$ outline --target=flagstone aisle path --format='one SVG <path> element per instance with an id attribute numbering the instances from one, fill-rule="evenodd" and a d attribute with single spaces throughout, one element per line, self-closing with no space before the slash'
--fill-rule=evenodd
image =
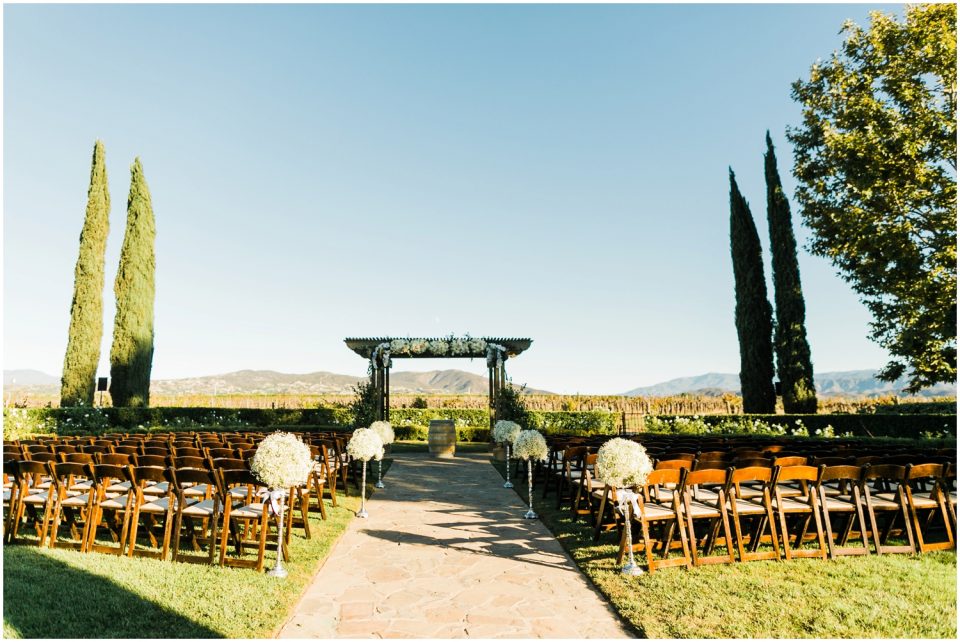
<path id="1" fill-rule="evenodd" d="M 280 632 L 280 638 L 382 637 L 387 638 L 630 638 L 630 634 L 540 521 L 521 519 L 525 506 L 513 491 L 501 488 L 503 480 L 490 463 L 490 454 L 462 454 L 453 459 L 434 459 L 425 454 L 398 454 L 382 489 L 368 503 L 369 519 L 354 519 Z"/>

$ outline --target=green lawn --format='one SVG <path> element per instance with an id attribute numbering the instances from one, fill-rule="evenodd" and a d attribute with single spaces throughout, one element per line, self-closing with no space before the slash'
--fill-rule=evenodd
<path id="1" fill-rule="evenodd" d="M 653 638 L 957 638 L 957 575 L 955 551 L 920 555 L 891 555 L 841 558 L 837 560 L 760 561 L 686 569 L 668 568 L 638 577 L 623 577 L 615 564 L 616 534 L 603 535 L 598 546 L 592 540 L 592 531 L 585 522 L 572 523 L 568 510 L 556 511 L 556 495 L 540 500 L 540 489 L 535 489 L 534 508 L 580 567 L 638 634 Z M 516 484 L 518 493 L 526 500 L 526 484 Z M 494 463 L 503 475 L 503 463 Z"/>
<path id="2" fill-rule="evenodd" d="M 338 509 L 328 509 L 328 520 L 311 517 L 312 540 L 292 535 L 287 579 L 278 579 L 250 570 L 107 555 L 21 545 L 4 546 L 3 593 L 4 637 L 109 638 L 127 637 L 136 638 L 271 638 L 284 621 L 360 505 L 355 487 L 350 498 L 338 492 Z M 275 559 L 275 546 L 268 551 L 266 568 L 272 567 Z M 372 482 L 368 486 L 368 495 L 373 491 Z"/>

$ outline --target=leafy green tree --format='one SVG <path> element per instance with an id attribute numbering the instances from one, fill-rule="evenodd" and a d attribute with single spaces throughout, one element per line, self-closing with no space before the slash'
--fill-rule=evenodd
<path id="1" fill-rule="evenodd" d="M 110 202 L 105 161 L 105 152 L 103 142 L 97 139 L 94 147 L 85 219 L 80 236 L 80 248 L 75 270 L 74 292 L 72 301 L 67 345 L 61 382 L 60 407 L 93 405 L 95 392 L 95 379 L 100 357 L 100 351 L 103 329 L 103 300 L 105 252 L 109 229 Z"/>
<path id="2" fill-rule="evenodd" d="M 379 392 L 371 378 L 360 382 L 354 387 L 355 397 L 351 402 L 349 406 L 354 420 L 353 424 L 355 428 L 363 427 L 367 427 L 379 419 L 379 411 L 378 402 Z"/>
<path id="3" fill-rule="evenodd" d="M 518 424 L 524 429 L 531 429 L 529 412 L 523 399 L 523 395 L 526 388 L 526 384 L 518 388 L 509 379 L 504 386 L 500 389 L 498 398 L 496 401 L 498 418 L 513 421 Z"/>
<path id="4" fill-rule="evenodd" d="M 784 195 L 778 171 L 774 147 L 768 131 L 766 137 L 767 151 L 764 157 L 767 192 L 767 215 L 771 248 L 776 320 L 774 327 L 774 343 L 778 373 L 782 389 L 784 411 L 789 414 L 804 413 L 816 414 L 817 404 L 810 350 L 806 335 L 805 320 L 805 307 L 797 257 L 797 248 L 788 199 Z"/>
<path id="5" fill-rule="evenodd" d="M 803 125 L 787 130 L 794 147 L 794 172 L 798 180 L 796 196 L 804 222 L 812 231 L 811 252 L 828 258 L 859 295 L 873 315 L 871 338 L 885 348 L 892 357 L 879 376 L 892 382 L 909 370 L 909 391 L 914 392 L 932 383 L 956 381 L 957 289 L 957 253 L 956 166 L 957 148 L 956 89 L 957 22 L 955 4 L 906 5 L 904 22 L 880 12 L 871 12 L 871 24 L 867 31 L 849 21 L 843 27 L 846 38 L 841 51 L 812 66 L 809 80 L 794 82 L 792 96 L 803 105 Z"/>
<path id="6" fill-rule="evenodd" d="M 127 223 L 115 285 L 116 307 L 113 340 L 110 357 L 112 378 L 110 390 L 114 406 L 145 407 L 149 405 L 149 391 L 154 341 L 155 255 L 154 250 L 155 224 L 150 195 L 139 157 L 131 167 L 131 181 L 127 207 Z"/>
<path id="7" fill-rule="evenodd" d="M 736 300 L 735 319 L 740 348 L 741 362 L 740 371 L 741 391 L 745 413 L 769 414 L 775 411 L 776 397 L 773 382 L 774 370 L 772 340 L 772 311 L 767 295 L 759 237 L 748 204 L 739 191 L 732 168 L 729 175 L 731 216 L 730 220 L 731 250 L 734 271 Z"/>

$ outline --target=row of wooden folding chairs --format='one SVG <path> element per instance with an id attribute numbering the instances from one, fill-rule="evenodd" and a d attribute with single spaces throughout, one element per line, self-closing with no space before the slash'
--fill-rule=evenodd
<path id="1" fill-rule="evenodd" d="M 165 456 L 169 455 L 248 458 L 253 456 L 256 446 L 269 433 L 236 432 L 191 433 L 180 432 L 167 434 L 131 435 L 115 434 L 96 437 L 52 437 L 4 443 L 4 461 L 16 459 L 51 460 L 46 453 L 58 454 L 75 452 Z M 359 488 L 359 475 L 355 474 L 355 466 L 346 451 L 346 434 L 326 432 L 322 433 L 293 433 L 310 445 L 325 445 L 330 453 L 330 468 L 339 476 L 343 491 L 349 495 L 348 483 L 351 478 Z"/>
<path id="2" fill-rule="evenodd" d="M 947 466 L 942 464 L 898 465 L 887 464 L 868 466 L 789 466 L 691 470 L 683 468 L 663 468 L 653 471 L 638 495 L 633 542 L 626 543 L 626 529 L 620 529 L 619 563 L 630 546 L 645 557 L 650 571 L 666 566 L 698 566 L 706 564 L 773 559 L 802 557 L 835 558 L 844 555 L 869 555 L 871 542 L 875 554 L 923 552 L 955 548 L 956 508 L 950 503 L 946 486 Z M 605 486 L 597 512 L 598 526 L 611 514 L 623 521 L 617 506 L 616 490 Z M 875 483 L 882 480 L 892 484 L 895 490 L 883 492 Z M 903 542 L 894 544 L 887 541 L 896 531 Z M 714 554 L 714 548 L 722 541 L 724 554 Z M 660 537 L 654 537 L 655 526 L 660 528 Z M 815 548 L 802 548 L 809 540 Z M 851 538 L 860 540 L 859 545 L 851 545 Z M 923 481 L 930 489 L 919 491 Z"/>
<path id="3" fill-rule="evenodd" d="M 175 468 L 195 468 L 213 470 L 222 462 L 231 462 L 231 467 L 246 468 L 255 451 L 250 450 L 208 449 L 202 456 L 184 455 L 139 455 L 132 453 L 60 453 L 59 456 L 49 453 L 35 453 L 30 461 L 75 463 L 82 464 L 105 464 L 140 467 Z M 336 458 L 323 441 L 309 446 L 317 467 L 310 481 L 316 493 L 316 502 L 310 507 L 319 511 L 324 520 L 327 516 L 323 501 L 323 491 L 326 490 L 332 505 L 337 506 L 336 490 L 337 486 Z"/>
<path id="4" fill-rule="evenodd" d="M 165 560 L 171 549 L 173 561 L 200 561 L 212 563 L 218 549 L 220 565 L 251 566 L 262 571 L 268 524 L 266 503 L 255 501 L 259 484 L 241 460 L 218 460 L 219 467 L 213 469 L 140 467 L 96 464 L 37 462 L 4 462 L 4 477 L 13 476 L 14 480 L 4 504 L 8 514 L 4 521 L 5 542 L 20 543 L 19 533 L 25 516 L 32 520 L 38 546 L 64 547 L 132 556 L 149 556 Z M 318 488 L 319 476 L 314 474 L 306 488 L 290 488 L 288 498 L 290 513 L 283 536 L 288 541 L 297 518 L 306 537 L 310 537 L 307 513 L 311 491 L 317 495 L 322 510 L 322 490 Z M 207 543 L 207 554 L 199 556 L 183 552 L 179 543 L 185 531 L 195 551 L 201 551 L 201 543 Z M 242 551 L 252 545 L 257 547 L 257 561 L 241 559 Z M 114 544 L 97 542 L 97 533 L 105 529 Z M 143 548 L 138 542 L 141 528 L 153 549 Z M 233 541 L 238 556 L 227 557 L 228 538 Z M 66 528 L 69 536 L 66 541 L 60 536 L 61 526 Z M 195 533 L 198 520 L 201 534 Z M 38 481 L 49 476 L 48 483 Z"/>

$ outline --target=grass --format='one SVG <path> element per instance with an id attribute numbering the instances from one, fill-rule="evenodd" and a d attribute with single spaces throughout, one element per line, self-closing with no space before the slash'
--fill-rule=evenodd
<path id="1" fill-rule="evenodd" d="M 540 490 L 534 490 L 534 509 L 588 577 L 640 636 L 659 638 L 957 638 L 957 581 L 956 552 L 854 557 L 826 560 L 761 561 L 701 567 L 696 569 L 668 568 L 638 577 L 623 577 L 616 565 L 616 534 L 602 535 L 599 545 L 592 542 L 592 530 L 583 520 L 573 524 L 568 510 L 557 511 L 555 494 L 540 500 Z M 526 483 L 516 483 L 517 492 L 526 500 Z M 503 462 L 494 462 L 502 476 Z"/>
<path id="2" fill-rule="evenodd" d="M 271 638 L 283 623 L 359 507 L 359 498 L 354 487 L 349 498 L 338 492 L 338 508 L 328 507 L 328 520 L 311 517 L 312 539 L 307 540 L 293 532 L 287 578 L 280 580 L 252 570 L 107 555 L 21 545 L 3 546 L 3 637 L 42 638 Z M 266 567 L 270 569 L 275 559 L 275 546 L 268 551 Z M 372 481 L 367 487 L 368 498 L 374 491 Z M 391 460 L 385 460 L 385 472 Z"/>

